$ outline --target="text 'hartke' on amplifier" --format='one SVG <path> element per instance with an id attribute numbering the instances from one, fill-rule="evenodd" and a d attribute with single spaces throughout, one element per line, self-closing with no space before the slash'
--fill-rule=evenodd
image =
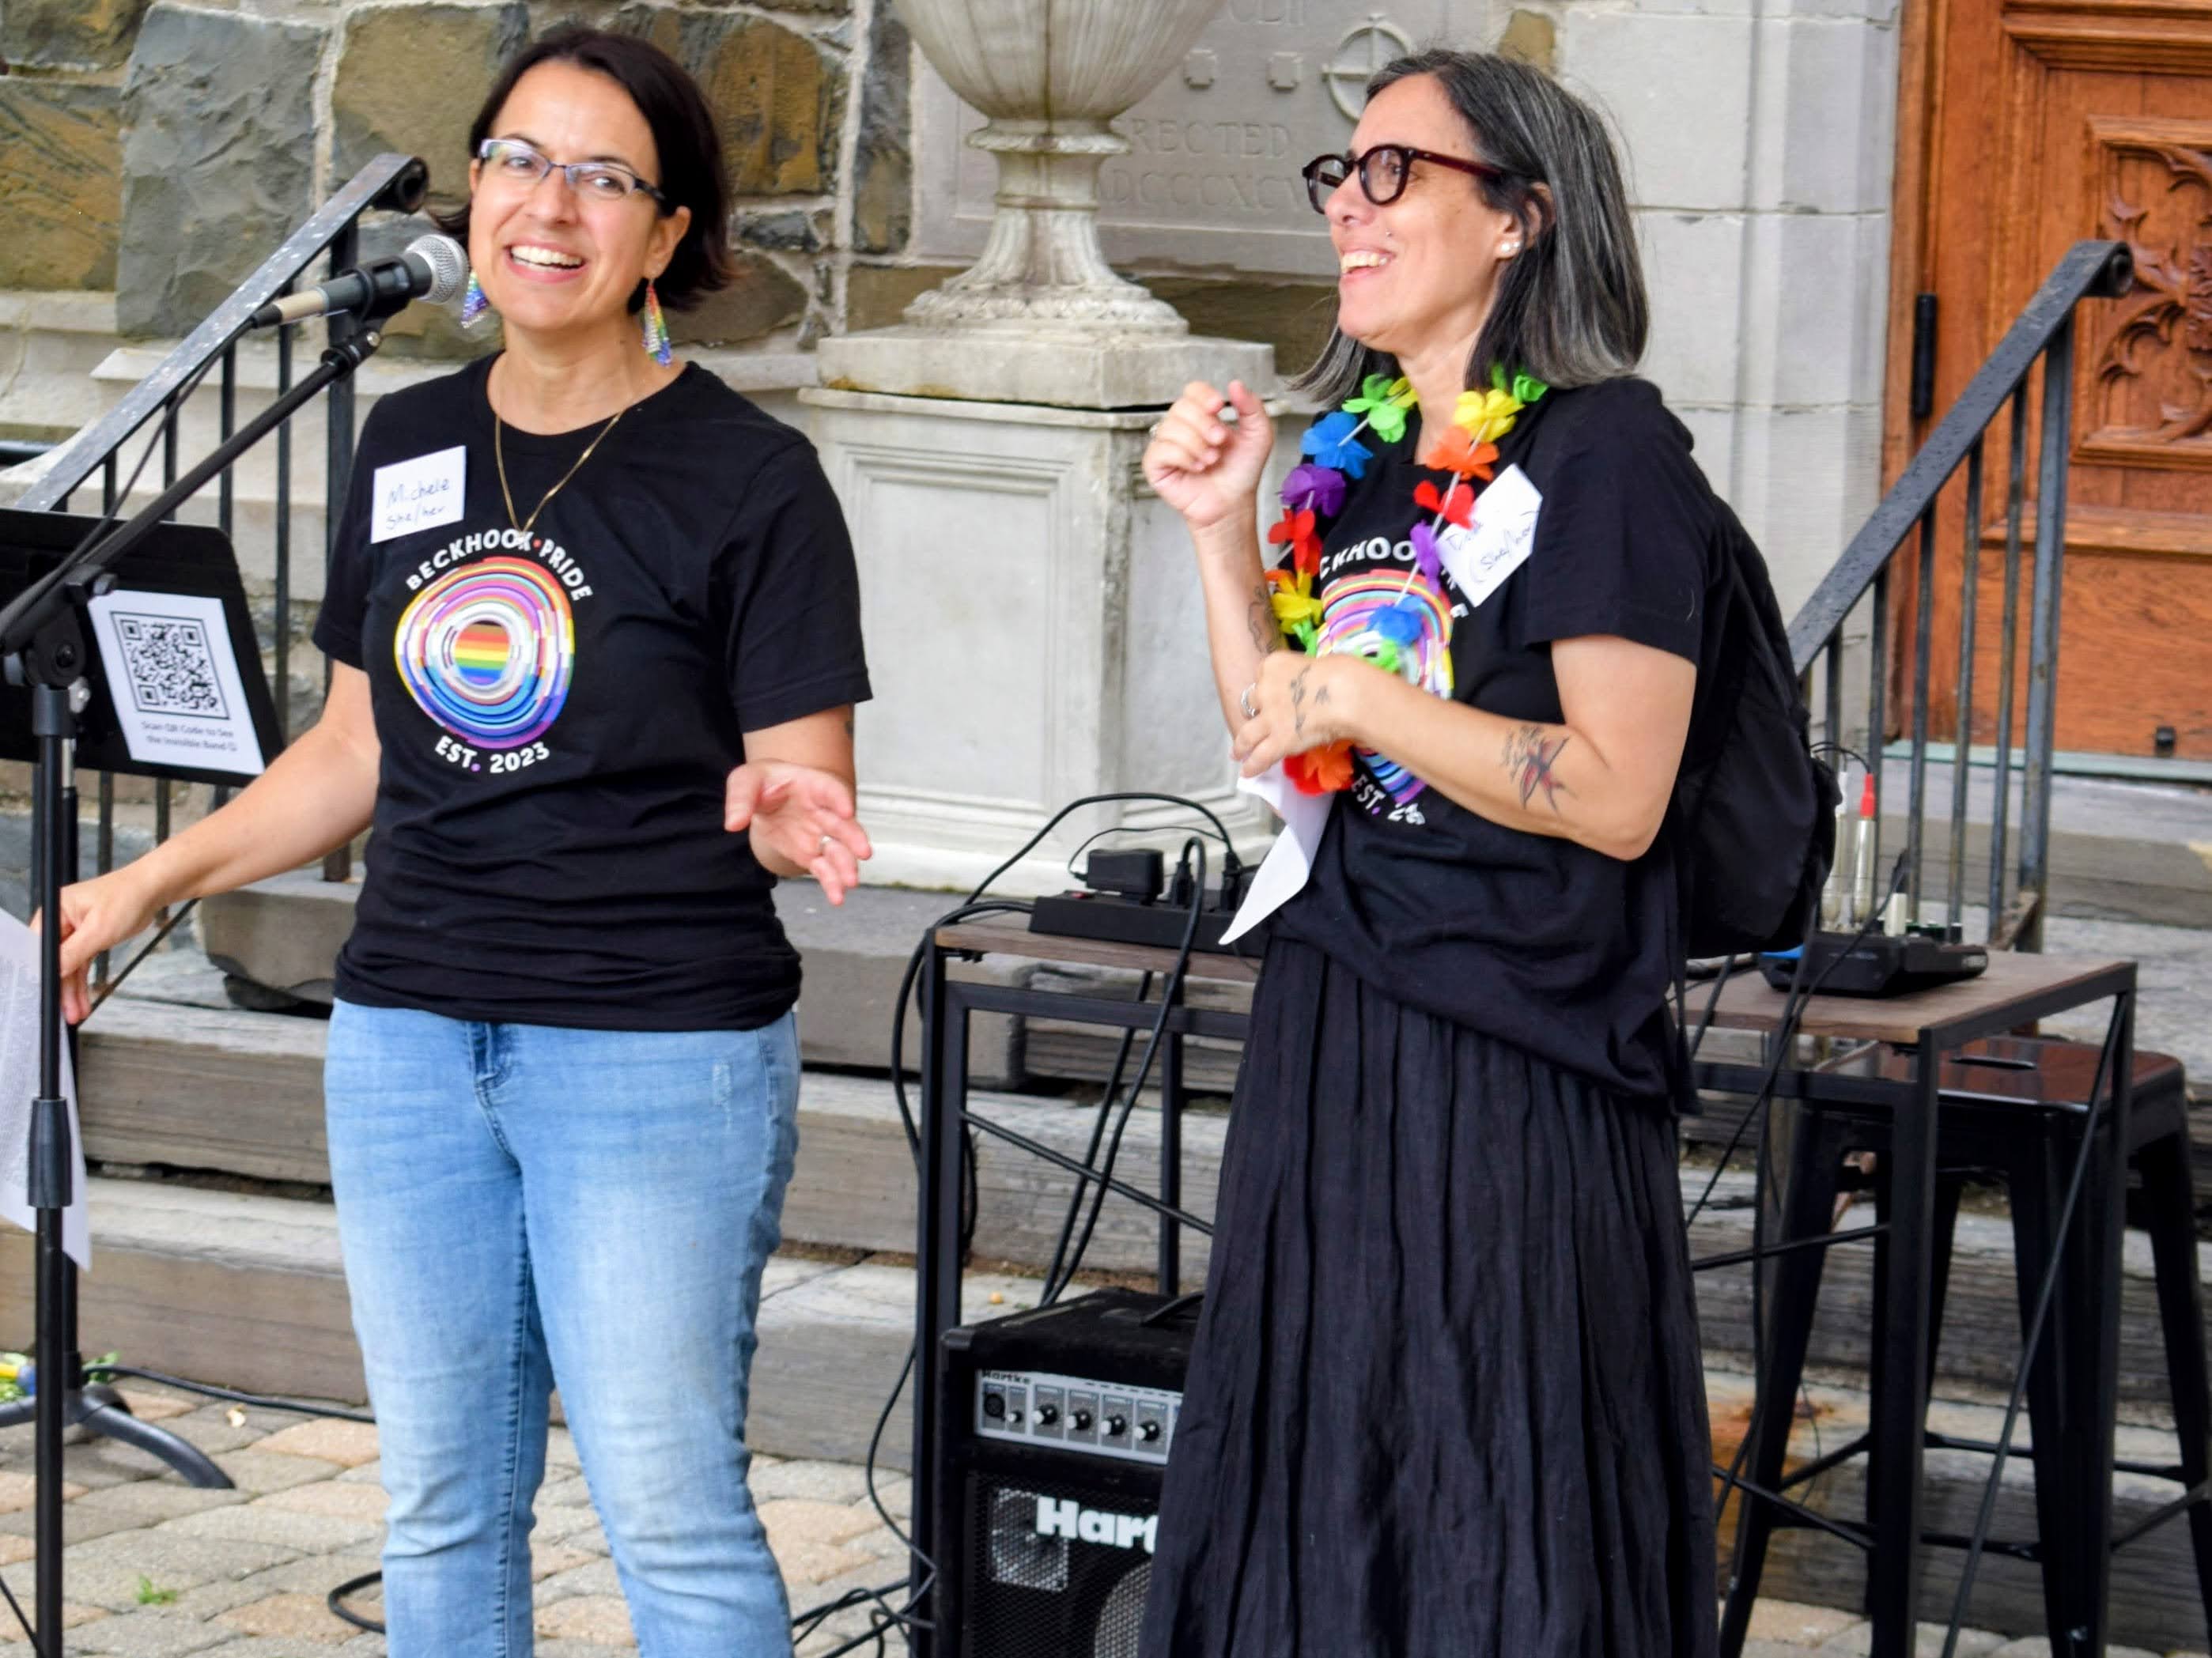
<path id="1" fill-rule="evenodd" d="M 1195 1302 L 1110 1288 L 1020 1315 L 947 1332 L 940 1355 L 942 1414 L 938 1456 L 938 1588 L 934 1608 L 945 1658 L 1134 1658 L 1157 1531 L 1161 1478 L 1175 1436 L 1196 1313 Z"/>

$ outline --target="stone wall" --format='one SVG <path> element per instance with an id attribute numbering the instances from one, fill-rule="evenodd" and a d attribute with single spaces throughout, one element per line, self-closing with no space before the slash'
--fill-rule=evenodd
<path id="1" fill-rule="evenodd" d="M 120 222 L 121 82 L 144 0 L 6 0 L 0 13 L 0 288 L 60 289 L 112 288 Z"/>
<path id="2" fill-rule="evenodd" d="M 1558 52 L 1562 76 L 1598 101 L 1614 122 L 1630 170 L 1655 309 L 1648 372 L 1695 432 L 1705 471 L 1766 550 L 1786 616 L 1833 562 L 1878 499 L 1896 88 L 1898 0 L 1697 0 L 1683 9 L 1648 0 L 1577 0 L 1559 9 Z"/>
<path id="3" fill-rule="evenodd" d="M 433 201 L 454 199 L 464 179 L 466 129 L 500 63 L 525 40 L 571 17 L 647 35 L 698 76 L 716 109 L 735 196 L 736 282 L 672 326 L 689 343 L 804 345 L 839 324 L 850 248 L 894 256 L 903 245 L 912 209 L 905 160 L 906 38 L 887 8 L 871 0 L 777 0 L 776 5 L 433 3 L 271 0 L 248 9 L 153 0 L 0 0 L 0 212 L 10 231 L 0 247 L 0 289 L 116 289 L 118 326 L 126 336 L 175 337 L 186 331 L 303 218 L 373 155 L 391 149 L 422 155 L 431 165 Z M 416 329 L 415 349 L 438 353 L 479 349 L 449 328 Z"/>
<path id="4" fill-rule="evenodd" d="M 131 336 L 180 335 L 369 155 L 398 148 L 431 162 L 434 197 L 459 184 L 465 128 L 498 62 L 526 38 L 568 16 L 648 34 L 696 73 L 717 110 L 735 189 L 738 281 L 674 325 L 679 341 L 788 355 L 830 332 L 882 326 L 971 255 L 988 214 L 988 163 L 959 148 L 957 107 L 911 47 L 890 0 L 0 0 L 0 289 L 114 289 L 119 328 Z M 1344 142 L 1351 125 L 1326 103 L 1379 41 L 1492 44 L 1552 69 L 1606 111 L 1627 157 L 1656 308 L 1649 371 L 1697 433 L 1701 461 L 1769 552 L 1787 605 L 1811 588 L 1875 499 L 1898 0 L 1226 0 L 1200 49 L 1141 110 L 1279 119 L 1269 189 L 1231 237 L 1200 215 L 1153 216 L 1109 199 L 1109 253 L 1181 308 L 1200 331 L 1268 341 L 1294 372 L 1326 338 L 1334 308 L 1325 240 L 1285 189 L 1306 154 Z M 446 355 L 481 349 L 443 314 L 417 308 L 394 325 L 394 351 Z M 1122 187 L 1146 166 L 1186 167 L 1181 157 L 1136 155 Z"/>

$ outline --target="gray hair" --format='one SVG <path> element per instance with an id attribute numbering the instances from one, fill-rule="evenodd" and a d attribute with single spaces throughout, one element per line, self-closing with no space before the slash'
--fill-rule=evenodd
<path id="1" fill-rule="evenodd" d="M 1494 370 L 1528 373 L 1553 386 L 1566 388 L 1629 374 L 1643 354 L 1649 329 L 1649 307 L 1636 235 L 1617 155 L 1596 112 L 1540 70 L 1496 54 L 1434 49 L 1397 59 L 1376 73 L 1366 88 L 1370 98 L 1401 78 L 1433 75 L 1469 129 L 1479 158 L 1506 176 L 1472 179 L 1489 207 L 1514 216 L 1522 225 L 1524 250 L 1503 266 L 1492 307 L 1467 366 L 1467 386 L 1488 385 Z M 1394 360 L 1334 330 L 1319 358 L 1294 384 L 1329 406 L 1344 400 L 1369 373 L 1396 373 Z"/>

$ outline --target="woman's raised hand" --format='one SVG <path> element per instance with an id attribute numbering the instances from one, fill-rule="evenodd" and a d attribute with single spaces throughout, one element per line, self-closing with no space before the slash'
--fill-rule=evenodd
<path id="1" fill-rule="evenodd" d="M 1237 513 L 1252 509 L 1256 491 L 1273 446 L 1273 426 L 1260 399 L 1240 382 L 1231 381 L 1226 397 L 1204 382 L 1192 382 L 1158 423 L 1143 458 L 1144 472 L 1157 494 L 1184 518 L 1194 531 L 1209 528 Z M 1222 418 L 1224 409 L 1234 409 L 1235 422 Z"/>

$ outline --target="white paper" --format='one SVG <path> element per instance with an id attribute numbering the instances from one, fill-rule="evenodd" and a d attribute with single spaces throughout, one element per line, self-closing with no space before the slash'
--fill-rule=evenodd
<path id="1" fill-rule="evenodd" d="M 459 519 L 464 513 L 466 451 L 458 446 L 377 468 L 373 479 L 371 541 L 375 543 Z"/>
<path id="2" fill-rule="evenodd" d="M 1470 608 L 1481 604 L 1529 556 L 1542 497 L 1518 465 L 1510 465 L 1476 497 L 1472 529 L 1449 525 L 1438 537 L 1438 550 L 1446 571 Z"/>
<path id="3" fill-rule="evenodd" d="M 142 763 L 186 767 L 252 778 L 264 769 L 264 757 L 250 715 L 221 599 L 211 597 L 118 590 L 92 600 L 89 605 L 112 704 L 131 757 Z"/>
<path id="4" fill-rule="evenodd" d="M 1312 795 L 1299 792 L 1279 763 L 1255 778 L 1239 778 L 1238 791 L 1260 797 L 1283 819 L 1285 826 L 1265 858 L 1222 943 L 1233 942 L 1303 890 L 1310 878 L 1314 857 L 1337 795 L 1334 793 Z"/>
<path id="5" fill-rule="evenodd" d="M 0 1217 L 27 1230 L 35 1230 L 36 1212 L 30 1206 L 27 1184 L 32 1103 L 38 1093 L 40 1010 L 39 940 L 24 922 L 0 911 Z M 83 1271 L 90 1268 L 90 1253 L 86 1208 L 86 1172 L 70 1054 L 65 1042 L 62 1053 L 62 1090 L 69 1108 L 73 1171 L 70 1206 L 64 1212 L 63 1239 L 65 1251 Z"/>

